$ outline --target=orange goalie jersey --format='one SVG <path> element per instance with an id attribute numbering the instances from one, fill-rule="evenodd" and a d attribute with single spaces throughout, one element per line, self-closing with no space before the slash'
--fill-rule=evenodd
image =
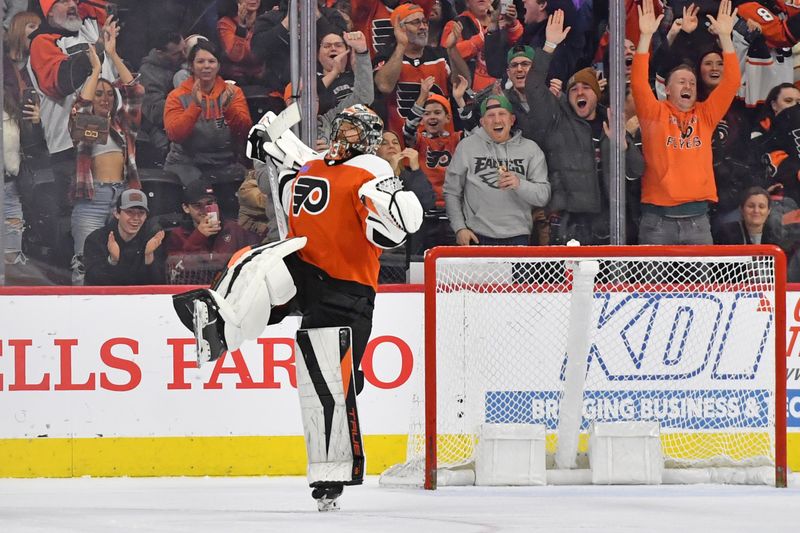
<path id="1" fill-rule="evenodd" d="M 387 161 L 373 155 L 360 155 L 339 164 L 330 165 L 323 159 L 314 159 L 305 164 L 290 183 L 288 214 L 289 226 L 288 237 L 306 236 L 308 240 L 306 246 L 297 252 L 301 260 L 319 267 L 333 278 L 357 282 L 377 290 L 379 267 L 379 259 L 382 250 L 368 240 L 366 220 L 369 213 L 357 194 L 362 185 L 376 178 L 387 178 L 395 176 Z"/>

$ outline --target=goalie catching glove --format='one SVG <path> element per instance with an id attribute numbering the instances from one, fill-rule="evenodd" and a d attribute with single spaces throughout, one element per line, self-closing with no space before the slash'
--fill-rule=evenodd
<path id="1" fill-rule="evenodd" d="M 404 243 L 408 234 L 416 232 L 421 226 L 423 219 L 423 210 L 421 204 L 413 192 L 403 190 L 402 181 L 396 177 L 380 177 L 369 181 L 361 186 L 358 192 L 363 204 L 367 207 L 369 214 L 366 220 L 367 226 L 367 236 L 370 241 L 377 246 L 384 249 L 394 248 Z"/>

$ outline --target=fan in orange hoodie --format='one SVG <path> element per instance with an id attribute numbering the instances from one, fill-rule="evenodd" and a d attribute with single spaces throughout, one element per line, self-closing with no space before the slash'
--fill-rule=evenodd
<path id="1" fill-rule="evenodd" d="M 657 101 L 648 83 L 649 48 L 652 36 L 663 17 L 654 15 L 653 0 L 645 0 L 639 11 L 640 39 L 633 62 L 631 86 L 642 131 L 645 171 L 642 181 L 642 215 L 639 237 L 640 244 L 713 244 L 707 212 L 709 203 L 716 203 L 718 199 L 712 164 L 712 136 L 717 125 L 727 111 L 740 85 L 741 75 L 731 36 L 736 10 L 732 9 L 730 0 L 721 0 L 717 17 L 708 16 L 711 31 L 718 37 L 722 52 L 724 67 L 722 81 L 705 101 L 697 103 L 697 79 L 694 69 L 684 64 L 674 68 L 667 79 L 667 101 Z"/>
<path id="2" fill-rule="evenodd" d="M 218 74 L 220 68 L 219 55 L 216 47 L 208 41 L 199 41 L 190 52 L 188 58 L 192 75 L 168 95 L 164 111 L 164 124 L 167 135 L 172 143 L 163 169 L 177 173 L 185 185 L 205 174 L 213 173 L 217 176 L 239 174 L 244 175 L 244 167 L 239 164 L 237 154 L 241 153 L 250 127 L 252 123 L 245 97 L 240 88 L 223 80 Z"/>

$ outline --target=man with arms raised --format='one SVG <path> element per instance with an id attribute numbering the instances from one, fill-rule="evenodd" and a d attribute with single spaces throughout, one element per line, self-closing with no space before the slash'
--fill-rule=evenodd
<path id="1" fill-rule="evenodd" d="M 642 180 L 641 219 L 639 237 L 639 244 L 713 244 L 708 214 L 708 205 L 718 200 L 712 164 L 712 136 L 717 125 L 727 111 L 740 85 L 740 70 L 731 37 L 736 11 L 731 9 L 731 0 L 721 0 L 717 17 L 709 15 L 710 29 L 718 37 L 722 52 L 724 67 L 722 81 L 705 101 L 697 103 L 697 82 L 695 72 L 691 66 L 683 64 L 673 68 L 666 79 L 666 101 L 657 101 L 648 83 L 649 50 L 652 36 L 658 28 L 663 15 L 655 17 L 653 0 L 645 0 L 639 10 L 640 37 L 633 63 L 631 83 L 642 134 L 645 169 Z"/>

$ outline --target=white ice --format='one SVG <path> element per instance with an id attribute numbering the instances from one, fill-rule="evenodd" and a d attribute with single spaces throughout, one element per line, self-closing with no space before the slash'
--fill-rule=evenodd
<path id="1" fill-rule="evenodd" d="M 683 533 L 797 531 L 800 526 L 800 476 L 790 479 L 790 488 L 697 485 L 693 486 L 625 486 L 471 487 L 445 488 L 435 491 L 379 488 L 376 477 L 370 477 L 364 486 L 347 488 L 341 500 L 342 510 L 334 513 L 319 513 L 303 477 L 258 477 L 254 478 L 82 478 L 60 479 L 0 479 L 0 533 L 42 533 L 65 532 L 95 533 L 140 532 L 232 533 L 249 532 L 412 532 L 463 533 L 501 531 L 544 531 L 548 532 L 635 531 Z"/>

